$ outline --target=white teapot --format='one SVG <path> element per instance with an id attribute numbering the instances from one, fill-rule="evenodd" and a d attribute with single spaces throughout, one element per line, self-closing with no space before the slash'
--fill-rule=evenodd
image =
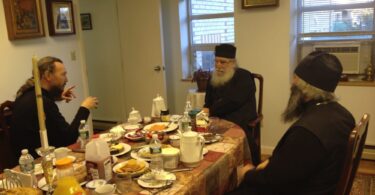
<path id="1" fill-rule="evenodd" d="M 181 162 L 183 162 L 186 167 L 195 167 L 199 166 L 200 162 L 203 158 L 203 149 L 205 141 L 203 137 L 196 132 L 192 131 L 187 131 L 183 133 L 182 134 L 179 130 L 180 136 L 180 150 L 181 154 L 180 158 Z"/>

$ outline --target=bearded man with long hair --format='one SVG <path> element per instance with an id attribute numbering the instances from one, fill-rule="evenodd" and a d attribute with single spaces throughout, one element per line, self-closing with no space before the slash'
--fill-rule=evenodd
<path id="1" fill-rule="evenodd" d="M 338 183 L 346 152 L 346 147 L 351 130 L 355 127 L 355 121 L 351 113 L 338 103 L 334 91 L 340 79 L 342 71 L 342 65 L 336 56 L 322 52 L 313 52 L 303 59 L 295 69 L 292 84 L 290 97 L 286 108 L 282 115 L 283 122 L 294 122 L 283 136 L 275 148 L 271 157 L 257 166 L 256 167 L 250 164 L 245 165 L 238 173 L 239 179 L 242 182 L 239 188 L 228 194 L 245 194 L 256 195 L 260 194 L 311 195 L 319 195 L 334 194 Z"/>

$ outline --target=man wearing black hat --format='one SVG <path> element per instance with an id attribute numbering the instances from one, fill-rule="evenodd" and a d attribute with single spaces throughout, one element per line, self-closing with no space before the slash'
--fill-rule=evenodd
<path id="1" fill-rule="evenodd" d="M 283 118 L 284 122 L 295 121 L 287 131 L 279 142 L 270 158 L 256 167 L 249 164 L 238 171 L 239 180 L 242 180 L 240 187 L 228 194 L 312 194 L 316 195 L 321 194 L 334 194 L 340 175 L 346 153 L 345 152 L 348 139 L 351 131 L 355 125 L 355 121 L 351 113 L 338 103 L 333 93 L 339 81 L 342 71 L 342 66 L 338 59 L 333 55 L 322 52 L 313 52 L 301 61 L 295 70 L 291 89 L 291 93 L 287 107 L 283 114 Z"/>
<path id="2" fill-rule="evenodd" d="M 205 100 L 204 111 L 208 113 L 211 116 L 216 116 L 228 120 L 237 124 L 243 128 L 248 135 L 247 125 L 249 122 L 257 117 L 256 109 L 255 92 L 256 88 L 252 74 L 247 70 L 237 67 L 235 56 L 236 54 L 236 47 L 229 44 L 222 44 L 215 47 L 215 70 L 212 74 L 207 86 Z M 249 143 L 253 143 L 253 139 L 249 139 Z"/>

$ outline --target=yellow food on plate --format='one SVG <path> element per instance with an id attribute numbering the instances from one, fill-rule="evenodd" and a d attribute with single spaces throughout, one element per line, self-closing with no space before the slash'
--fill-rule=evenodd
<path id="1" fill-rule="evenodd" d="M 152 125 L 148 130 L 153 131 L 162 131 L 166 129 L 167 125 L 161 124 L 154 124 L 156 125 Z"/>
<path id="2" fill-rule="evenodd" d="M 124 146 L 120 143 L 118 144 L 112 144 L 110 147 L 110 153 L 111 155 L 118 154 L 124 151 Z"/>
<path id="3" fill-rule="evenodd" d="M 121 167 L 117 169 L 116 170 L 117 173 L 127 173 L 125 172 L 131 173 L 135 173 L 141 171 L 146 167 L 145 163 L 144 163 L 140 161 L 134 160 L 136 159 L 133 159 L 126 161 L 126 163 Z"/>
<path id="4" fill-rule="evenodd" d="M 152 157 L 152 153 L 151 155 L 149 147 L 145 147 L 138 151 L 138 156 L 142 157 L 143 158 L 150 158 Z M 164 148 L 168 148 L 172 147 L 171 145 L 167 144 L 162 144 L 161 146 L 162 150 Z"/>

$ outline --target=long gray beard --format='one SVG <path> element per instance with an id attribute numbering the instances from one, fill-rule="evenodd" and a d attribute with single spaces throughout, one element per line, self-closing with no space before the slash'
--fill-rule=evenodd
<path id="1" fill-rule="evenodd" d="M 214 87 L 218 87 L 222 86 L 230 80 L 231 80 L 235 72 L 235 70 L 233 67 L 232 69 L 228 69 L 226 73 L 224 75 L 220 76 L 217 75 L 217 71 L 216 70 L 212 73 L 211 84 Z"/>
<path id="2" fill-rule="evenodd" d="M 282 116 L 282 118 L 284 122 L 290 122 L 300 117 L 303 112 L 304 112 L 305 108 L 304 96 L 302 92 L 299 88 L 294 85 L 291 88 L 291 95 L 290 95 L 287 107 L 283 113 Z"/>

